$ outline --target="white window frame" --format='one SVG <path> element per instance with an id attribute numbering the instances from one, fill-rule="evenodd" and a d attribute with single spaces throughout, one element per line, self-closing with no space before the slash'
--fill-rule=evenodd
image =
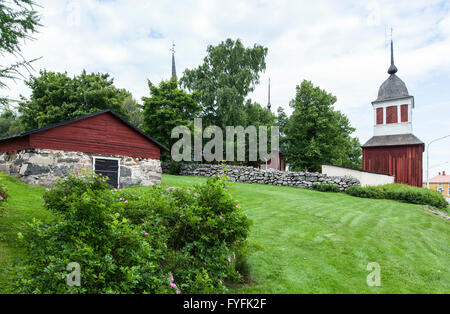
<path id="1" fill-rule="evenodd" d="M 120 164 L 121 158 L 110 157 L 94 156 L 93 157 L 93 164 L 92 166 L 94 174 L 95 172 L 95 163 L 96 159 L 114 160 L 118 161 L 118 174 L 117 183 L 117 187 L 120 188 L 120 182 L 121 166 L 121 162 Z"/>

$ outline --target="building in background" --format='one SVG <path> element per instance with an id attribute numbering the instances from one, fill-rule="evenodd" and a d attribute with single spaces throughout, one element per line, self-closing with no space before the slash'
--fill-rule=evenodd
<path id="1" fill-rule="evenodd" d="M 443 194 L 443 196 L 448 200 L 446 201 L 450 201 L 450 175 L 447 175 L 444 170 L 443 173 L 439 172 L 438 176 L 432 177 L 429 181 L 429 185 L 430 189 L 436 190 Z M 425 187 L 426 186 L 426 182 L 425 181 L 424 186 Z"/>
<path id="2" fill-rule="evenodd" d="M 372 104 L 374 112 L 374 136 L 362 146 L 363 154 L 363 170 L 380 173 L 394 175 L 396 183 L 401 183 L 421 187 L 423 183 L 423 154 L 425 147 L 424 143 L 417 138 L 413 133 L 412 122 L 412 117 L 414 106 L 414 97 L 409 94 L 405 84 L 395 73 L 398 71 L 394 64 L 393 51 L 393 44 L 391 40 L 391 64 L 388 70 L 389 78 L 379 87 L 378 98 Z"/>

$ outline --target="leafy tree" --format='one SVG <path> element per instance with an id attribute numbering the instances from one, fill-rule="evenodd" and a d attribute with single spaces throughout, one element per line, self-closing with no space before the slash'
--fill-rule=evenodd
<path id="1" fill-rule="evenodd" d="M 198 103 L 198 93 L 189 94 L 183 90 L 178 88 L 177 79 L 173 78 L 168 81 L 161 81 L 159 86 L 155 86 L 149 80 L 150 97 L 143 97 L 143 129 L 149 134 L 161 143 L 169 147 L 177 140 L 171 140 L 171 133 L 173 128 L 177 126 L 185 126 L 192 127 L 194 119 L 201 109 Z"/>
<path id="2" fill-rule="evenodd" d="M 22 132 L 22 125 L 21 125 L 16 113 L 10 109 L 6 109 L 1 113 L 0 118 L 0 138 L 8 136 L 17 134 Z"/>
<path id="3" fill-rule="evenodd" d="M 287 151 L 286 135 L 289 118 L 285 112 L 282 107 L 278 107 L 277 111 L 277 115 L 275 124 L 279 127 L 280 135 L 279 144 L 280 142 L 280 152 L 284 155 L 286 155 Z"/>
<path id="4" fill-rule="evenodd" d="M 0 88 L 6 88 L 8 80 L 14 80 L 20 78 L 22 75 L 20 71 L 23 68 L 30 69 L 30 63 L 35 60 L 26 61 L 21 54 L 21 45 L 23 41 L 32 39 L 32 34 L 36 32 L 38 27 L 40 26 L 38 13 L 34 10 L 35 4 L 33 0 L 0 0 L 0 55 L 10 54 L 21 60 L 11 65 L 0 64 Z M 11 100 L 8 97 L 0 96 L 0 104 L 5 105 Z"/>
<path id="5" fill-rule="evenodd" d="M 22 100 L 19 104 L 19 110 L 24 127 L 28 130 L 64 121 L 73 119 L 107 109 L 111 109 L 128 119 L 128 115 L 123 106 L 125 99 L 130 98 L 132 94 L 124 89 L 119 89 L 114 86 L 113 81 L 108 74 L 96 73 L 87 74 L 85 70 L 78 76 L 71 78 L 65 73 L 60 73 L 50 72 L 43 70 L 38 77 L 32 76 L 26 83 L 32 92 L 29 101 L 22 96 Z"/>
<path id="6" fill-rule="evenodd" d="M 314 87 L 311 82 L 305 80 L 296 89 L 296 97 L 291 101 L 290 106 L 295 110 L 289 120 L 286 132 L 287 160 L 292 170 L 299 170 L 320 171 L 321 164 L 326 163 L 331 163 L 339 166 L 356 167 L 360 167 L 360 160 L 361 152 L 359 140 L 350 136 L 355 129 L 351 127 L 348 119 L 345 115 L 338 111 L 334 110 L 333 106 L 337 99 L 332 95 L 323 90 L 318 87 Z"/>
<path id="7" fill-rule="evenodd" d="M 123 105 L 123 109 L 126 111 L 129 118 L 129 122 L 133 124 L 135 126 L 139 128 L 141 128 L 141 127 L 143 123 L 143 116 L 142 105 L 138 104 L 136 100 L 134 98 L 130 97 L 125 99 Z"/>
<path id="8" fill-rule="evenodd" d="M 264 71 L 266 66 L 265 59 L 268 50 L 264 47 L 256 44 L 251 48 L 245 48 L 240 40 L 228 39 L 216 46 L 209 45 L 207 49 L 207 54 L 202 65 L 195 69 L 185 71 L 181 80 L 182 85 L 192 91 L 196 91 L 200 92 L 200 102 L 202 106 L 203 125 L 216 125 L 220 127 L 243 125 L 245 124 L 244 105 L 246 96 L 254 90 L 255 85 L 259 83 L 259 78 L 260 72 Z"/>

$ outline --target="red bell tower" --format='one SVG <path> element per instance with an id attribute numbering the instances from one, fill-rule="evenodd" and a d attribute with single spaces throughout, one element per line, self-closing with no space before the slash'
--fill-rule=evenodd
<path id="1" fill-rule="evenodd" d="M 393 43 L 391 39 L 391 64 L 388 70 L 389 78 L 379 87 L 378 98 L 372 102 L 374 117 L 374 136 L 362 146 L 363 154 L 363 170 L 395 175 L 395 182 L 422 187 L 423 180 L 422 163 L 422 158 L 424 150 L 424 143 L 413 135 L 412 120 L 412 115 L 414 107 L 414 97 L 409 95 L 408 91 L 405 84 L 396 74 L 398 70 L 394 64 L 393 49 Z"/>

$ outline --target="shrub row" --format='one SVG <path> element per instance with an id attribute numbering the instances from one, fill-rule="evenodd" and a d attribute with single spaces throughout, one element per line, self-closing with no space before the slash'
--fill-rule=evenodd
<path id="1" fill-rule="evenodd" d="M 324 183 L 325 184 L 318 183 L 314 183 L 312 187 L 314 188 L 312 189 L 322 192 L 340 192 L 340 187 L 334 184 Z"/>
<path id="2" fill-rule="evenodd" d="M 22 262 L 17 275 L 17 292 L 26 293 L 199 293 L 226 292 L 225 282 L 242 279 L 237 267 L 246 248 L 250 222 L 239 206 L 232 198 L 227 189 L 229 182 L 224 178 L 211 178 L 204 184 L 188 189 L 174 188 L 164 189 L 159 186 L 140 190 L 110 190 L 104 177 L 92 174 L 79 177 L 71 176 L 56 183 L 55 187 L 46 190 L 44 206 L 55 214 L 56 221 L 46 226 L 37 221 L 26 226 L 20 234 L 28 251 L 27 259 Z M 66 285 L 67 264 L 77 262 L 81 268 L 81 283 L 79 287 Z"/>
<path id="3" fill-rule="evenodd" d="M 387 184 L 389 185 L 375 186 L 366 186 L 368 187 L 355 186 L 349 187 L 346 191 L 347 194 L 358 197 L 380 199 L 389 199 L 407 202 L 410 203 L 428 205 L 443 209 L 447 208 L 448 204 L 442 194 L 437 191 L 423 188 L 409 186 L 402 184 Z"/>

